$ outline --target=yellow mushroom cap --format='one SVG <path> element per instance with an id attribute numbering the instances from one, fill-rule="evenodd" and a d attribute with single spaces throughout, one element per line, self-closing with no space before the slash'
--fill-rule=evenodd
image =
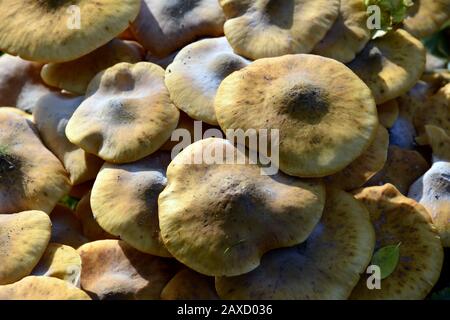
<path id="1" fill-rule="evenodd" d="M 430 214 L 434 224 L 438 230 L 442 243 L 446 247 L 450 247 L 450 162 L 439 161 L 434 163 L 430 170 L 429 170 L 418 180 L 413 184 L 409 190 L 408 197 L 409 197 L 417 201 L 427 209 Z"/>
<path id="2" fill-rule="evenodd" d="M 375 186 L 387 184 L 393 184 L 402 194 L 406 195 L 411 184 L 429 169 L 429 164 L 420 153 L 414 150 L 409 150 L 403 149 L 397 146 L 389 146 L 386 164 L 382 170 L 380 171 L 367 182 L 365 186 Z"/>
<path id="3" fill-rule="evenodd" d="M 237 275 L 251 271 L 258 266 L 262 255 L 272 249 L 295 245 L 305 240 L 319 221 L 325 201 L 325 188 L 321 181 L 313 180 L 302 180 L 279 173 L 271 176 L 261 175 L 260 167 L 249 162 L 248 158 L 244 158 L 245 164 L 209 163 L 211 159 L 204 161 L 200 164 L 190 164 L 191 160 L 204 156 L 211 152 L 218 154 L 225 152 L 236 157 L 245 156 L 227 140 L 216 138 L 210 138 L 193 143 L 176 156 L 168 167 L 167 174 L 168 184 L 159 197 L 159 219 L 162 238 L 166 247 L 175 258 L 197 272 L 210 276 Z"/>
<path id="4" fill-rule="evenodd" d="M 340 3 L 339 15 L 331 28 L 323 39 L 313 49 L 312 53 L 334 59 L 344 63 L 352 61 L 357 53 L 361 51 L 370 39 L 371 32 L 367 27 L 367 9 L 362 0 L 341 0 Z"/>
<path id="5" fill-rule="evenodd" d="M 148 255 L 140 252 L 134 249 L 122 241 L 116 240 L 102 240 L 89 243 L 84 245 L 78 249 L 82 259 L 81 287 L 95 297 L 102 300 L 111 299 L 159 299 L 162 290 L 179 268 L 175 260 Z"/>
<path id="6" fill-rule="evenodd" d="M 50 151 L 45 148 L 37 134 L 37 130 L 31 122 L 22 116 L 7 111 L 2 112 L 0 107 L 0 213 L 10 213 L 33 209 L 50 213 L 61 198 L 70 191 L 70 183 L 66 171 L 60 162 Z"/>
<path id="7" fill-rule="evenodd" d="M 251 59 L 280 56 L 290 54 L 311 52 L 332 26 L 339 14 L 340 0 L 281 0 L 277 1 L 269 0 L 220 0 L 219 2 L 223 9 L 227 20 L 224 26 L 225 35 L 236 53 Z"/>
<path id="8" fill-rule="evenodd" d="M 44 276 L 57 278 L 66 281 L 75 286 L 79 287 L 80 283 L 81 267 L 81 258 L 77 251 L 72 247 L 56 243 L 50 243 L 39 262 L 33 270 L 31 275 L 40 276 Z"/>
<path id="9" fill-rule="evenodd" d="M 280 169 L 287 174 L 303 177 L 321 177 L 333 174 L 343 169 L 362 154 L 369 146 L 375 138 L 378 122 L 376 106 L 370 91 L 366 85 L 344 65 L 334 60 L 314 55 L 288 55 L 281 57 L 261 59 L 227 77 L 220 86 L 215 101 L 216 116 L 221 127 L 224 131 L 229 129 L 256 130 L 262 129 L 279 130 L 279 139 Z"/>
<path id="10" fill-rule="evenodd" d="M 445 131 L 441 128 L 434 125 L 425 125 L 425 129 L 426 135 L 417 138 L 419 144 L 429 144 L 432 149 L 433 162 L 442 161 L 450 162 L 450 132 Z"/>
<path id="11" fill-rule="evenodd" d="M 97 73 L 121 62 L 136 63 L 143 59 L 140 46 L 134 42 L 130 42 L 114 39 L 92 52 L 75 60 L 62 63 L 51 63 L 47 64 L 42 68 L 41 75 L 44 82 L 51 86 L 60 88 L 76 94 L 84 95 L 88 86 L 90 81 L 94 78 Z"/>
<path id="12" fill-rule="evenodd" d="M 374 141 L 365 152 L 348 166 L 341 171 L 331 176 L 326 177 L 326 181 L 331 184 L 344 190 L 353 190 L 360 187 L 381 170 L 385 165 L 387 158 L 389 142 L 389 135 L 387 130 L 383 126 L 379 125 L 377 132 L 377 135 Z"/>
<path id="13" fill-rule="evenodd" d="M 167 284 L 161 292 L 161 300 L 214 300 L 219 299 L 215 289 L 214 278 L 205 276 L 188 269 L 184 269 L 177 273 Z"/>
<path id="14" fill-rule="evenodd" d="M 51 221 L 46 213 L 39 211 L 23 211 L 23 212 L 12 214 L 0 214 L 0 285 L 12 283 L 30 274 L 33 269 L 39 261 L 45 250 L 49 241 L 51 232 Z"/>
<path id="15" fill-rule="evenodd" d="M 28 120 L 32 122 L 34 121 L 33 115 L 30 114 L 18 108 L 14 107 L 0 107 L 1 108 L 1 112 L 5 112 L 6 111 L 14 113 L 24 117 Z"/>
<path id="16" fill-rule="evenodd" d="M 91 191 L 90 191 L 84 195 L 78 203 L 75 212 L 75 216 L 80 220 L 82 228 L 83 235 L 92 241 L 98 240 L 109 239 L 115 239 L 116 237 L 110 234 L 100 227 L 93 215 L 90 203 Z"/>
<path id="17" fill-rule="evenodd" d="M 362 52 L 351 62 L 347 65 L 370 87 L 378 105 L 386 102 L 402 95 L 412 88 L 420 78 L 425 69 L 425 56 L 426 50 L 421 42 L 402 29 L 399 29 L 380 38 L 370 41 Z"/>
<path id="18" fill-rule="evenodd" d="M 139 15 L 130 26 L 131 31 L 138 42 L 143 45 L 145 49 L 160 57 L 166 56 L 196 39 L 207 36 L 219 36 L 223 35 L 223 26 L 225 18 L 217 0 L 197 0 L 193 1 L 179 0 L 162 1 L 160 0 L 142 0 L 142 6 Z"/>
<path id="19" fill-rule="evenodd" d="M 387 102 L 383 104 L 377 106 L 378 111 L 378 115 L 380 123 L 381 124 L 386 128 L 392 128 L 397 120 L 400 112 L 398 103 L 396 99 Z"/>
<path id="20" fill-rule="evenodd" d="M 126 29 L 131 21 L 137 16 L 140 6 L 140 0 L 104 0 L 100 1 L 78 0 L 73 7 L 74 1 L 65 1 L 3 0 L 0 7 L 0 49 L 14 55 L 18 55 L 27 60 L 46 62 L 59 62 L 73 60 L 85 55 L 111 40 L 118 34 Z"/>
<path id="21" fill-rule="evenodd" d="M 414 5 L 410 8 L 408 16 L 403 22 L 405 29 L 416 37 L 421 38 L 427 37 L 438 31 L 444 23 L 450 19 L 450 0 L 420 0 L 418 1 L 414 1 Z"/>
<path id="22" fill-rule="evenodd" d="M 47 95 L 41 98 L 33 114 L 36 126 L 44 143 L 60 160 L 69 174 L 71 184 L 76 185 L 94 179 L 103 163 L 103 161 L 97 157 L 84 151 L 84 150 L 70 142 L 67 138 L 65 133 L 65 129 L 70 118 L 83 100 L 83 97 L 75 97 L 58 93 Z"/>
<path id="23" fill-rule="evenodd" d="M 266 254 L 263 258 L 260 266 L 249 273 L 235 277 L 216 277 L 216 287 L 220 297 L 224 299 L 272 299 L 283 300 L 287 299 L 310 300 L 325 299 L 330 300 L 347 299 L 369 262 L 371 258 L 375 242 L 375 234 L 366 209 L 348 193 L 330 187 L 327 191 L 327 200 L 322 218 L 306 242 L 294 247 L 274 250 Z"/>
<path id="24" fill-rule="evenodd" d="M 79 220 L 76 217 L 74 212 L 68 208 L 64 206 L 58 204 L 52 212 L 50 216 L 52 224 L 52 231 L 51 238 L 50 242 L 62 244 L 76 248 L 89 241 L 87 238 L 83 236 L 81 224 Z"/>
<path id="25" fill-rule="evenodd" d="M 38 276 L 28 276 L 19 281 L 9 285 L 0 286 L 0 300 L 90 300 L 90 297 L 85 292 L 65 281 L 54 277 Z"/>
<path id="26" fill-rule="evenodd" d="M 184 47 L 177 55 L 172 63 L 167 67 L 166 71 L 165 82 L 170 94 L 172 100 L 177 107 L 185 112 L 192 118 L 196 120 L 200 120 L 212 125 L 218 125 L 214 108 L 214 100 L 219 86 L 223 79 L 233 72 L 242 68 L 249 64 L 249 61 L 235 54 L 227 41 L 225 37 L 201 40 Z"/>
<path id="27" fill-rule="evenodd" d="M 120 63 L 100 73 L 91 81 L 86 94 L 86 98 L 76 110 L 68 123 L 65 131 L 68 139 L 88 152 L 96 155 L 109 162 L 118 163 L 133 162 L 151 154 L 160 148 L 169 138 L 176 127 L 179 119 L 179 111 L 172 103 L 164 83 L 164 70 L 158 66 L 147 62 L 141 62 L 136 64 Z"/>
<path id="28" fill-rule="evenodd" d="M 376 250 L 389 245 L 399 245 L 399 258 L 398 263 L 393 273 L 381 281 L 381 289 L 371 290 L 367 287 L 367 274 L 362 278 L 352 293 L 351 299 L 376 300 L 381 299 L 385 300 L 392 299 L 421 299 L 425 298 L 439 278 L 443 262 L 443 249 L 435 228 L 432 224 L 430 216 L 424 207 L 415 201 L 404 196 L 390 183 L 383 186 L 366 188 L 357 192 L 354 196 L 363 203 L 369 211 L 372 222 L 375 228 L 376 236 Z"/>
<path id="29" fill-rule="evenodd" d="M 26 61 L 18 57 L 12 56 L 4 53 L 0 58 L 0 106 L 9 106 L 18 108 L 29 113 L 33 112 L 37 102 L 38 102 L 41 97 L 53 92 L 53 89 L 44 84 L 40 76 L 42 64 Z"/>
<path id="30" fill-rule="evenodd" d="M 102 228 L 111 234 L 116 236 L 138 250 L 142 252 L 164 257 L 170 257 L 169 253 L 165 248 L 160 235 L 158 215 L 158 196 L 167 184 L 166 169 L 171 160 L 169 152 L 158 152 L 150 156 L 133 163 L 120 165 L 110 164 L 105 164 L 100 171 L 93 187 L 90 202 L 95 219 Z"/>
<path id="31" fill-rule="evenodd" d="M 425 125 L 434 125 L 442 129 L 450 135 L 450 83 L 445 86 L 441 88 L 438 92 L 429 98 L 426 102 L 419 106 L 415 113 L 413 114 L 413 118 L 414 124 L 418 132 L 418 136 L 416 140 L 426 139 Z"/>

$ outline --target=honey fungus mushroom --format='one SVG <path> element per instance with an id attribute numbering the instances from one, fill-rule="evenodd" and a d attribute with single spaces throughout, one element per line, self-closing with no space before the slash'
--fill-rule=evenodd
<path id="1" fill-rule="evenodd" d="M 216 277 L 216 287 L 220 297 L 224 299 L 272 299 L 283 300 L 288 299 L 311 300 L 324 299 L 328 300 L 347 299 L 370 261 L 375 243 L 375 234 L 367 210 L 349 194 L 331 187 L 327 192 L 327 198 L 323 215 L 321 220 L 307 240 L 297 246 L 270 251 L 262 259 L 261 265 L 249 273 L 235 277 Z"/>
<path id="2" fill-rule="evenodd" d="M 29 210 L 40 210 L 49 214 L 61 198 L 70 191 L 70 183 L 66 171 L 60 162 L 50 151 L 45 148 L 37 134 L 37 130 L 31 122 L 22 116 L 0 109 L 0 213 L 5 214 Z"/>
<path id="3" fill-rule="evenodd" d="M 403 27 L 409 32 L 416 37 L 421 38 L 427 37 L 438 31 L 450 18 L 450 0 L 420 0 L 418 1 L 414 1 L 414 5 L 409 10 L 408 15 L 403 22 L 404 26 Z"/>
<path id="4" fill-rule="evenodd" d="M 120 63 L 98 74 L 90 83 L 86 94 L 86 98 L 76 110 L 70 119 L 65 130 L 67 138 L 74 144 L 80 147 L 89 153 L 94 154 L 109 162 L 118 163 L 133 162 L 151 154 L 156 151 L 170 138 L 172 131 L 176 128 L 179 117 L 179 111 L 172 103 L 164 83 L 164 70 L 158 66 L 147 62 L 141 62 L 136 64 Z"/>
<path id="5" fill-rule="evenodd" d="M 75 286 L 79 287 L 80 283 L 81 265 L 81 257 L 74 248 L 64 245 L 56 243 L 50 243 L 44 253 L 41 259 L 32 272 L 32 275 L 39 276 L 44 276 L 57 278 L 66 281 Z"/>
<path id="6" fill-rule="evenodd" d="M 6 284 L 14 283 L 24 277 L 29 275 L 38 262 L 45 251 L 50 238 L 51 228 L 51 221 L 46 213 L 39 211 L 23 211 L 23 212 L 12 214 L 0 214 L 0 288 Z"/>
<path id="7" fill-rule="evenodd" d="M 251 59 L 280 56 L 288 54 L 305 53 L 311 52 L 332 26 L 338 16 L 340 0 L 250 0 L 246 1 L 236 0 L 219 0 L 227 19 L 224 26 L 225 35 L 236 53 Z"/>
<path id="8" fill-rule="evenodd" d="M 279 166 L 282 171 L 290 175 L 302 177 L 322 177 L 339 172 L 360 156 L 370 145 L 375 137 L 378 125 L 377 109 L 370 90 L 355 74 L 344 65 L 334 60 L 314 55 L 289 55 L 281 57 L 261 59 L 230 75 L 221 83 L 215 101 L 216 115 L 221 128 L 225 131 L 229 129 L 256 130 L 262 129 L 279 130 Z"/>
<path id="9" fill-rule="evenodd" d="M 217 0 L 170 0 L 166 1 L 154 0 L 142 0 L 140 13 L 130 26 L 130 29 L 137 41 L 153 54 L 160 57 L 166 56 L 188 44 L 198 38 L 209 36 L 215 37 L 223 35 L 223 26 L 225 18 Z"/>
<path id="10" fill-rule="evenodd" d="M 402 194 L 406 195 L 412 183 L 422 175 L 429 169 L 429 164 L 419 152 L 415 150 L 406 150 L 392 144 L 388 149 L 387 160 L 382 170 L 381 170 L 366 183 L 365 186 L 379 186 L 387 184 L 393 184 Z"/>
<path id="11" fill-rule="evenodd" d="M 389 33 L 383 37 L 370 41 L 361 53 L 352 61 L 348 65 L 370 88 L 375 98 L 377 104 L 379 105 L 402 95 L 412 88 L 420 78 L 425 69 L 425 54 L 426 50 L 421 42 L 402 29 L 399 29 Z"/>
<path id="12" fill-rule="evenodd" d="M 17 282 L 8 285 L 0 286 L 0 300 L 92 300 L 85 292 L 65 281 L 54 277 L 38 276 L 28 276 Z"/>
<path id="13" fill-rule="evenodd" d="M 295 245 L 304 241 L 320 219 L 325 201 L 325 189 L 321 181 L 302 180 L 279 173 L 271 176 L 262 175 L 260 166 L 251 163 L 249 159 L 227 140 L 216 138 L 210 138 L 193 143 L 185 149 L 173 159 L 167 170 L 168 184 L 159 197 L 159 219 L 162 239 L 169 252 L 178 260 L 197 272 L 212 276 L 232 276 L 249 272 L 258 266 L 262 255 L 272 249 Z M 227 159 L 242 158 L 242 164 L 217 163 L 208 157 L 214 153 L 217 156 L 227 154 Z M 206 159 L 198 164 L 194 159 Z"/>
<path id="14" fill-rule="evenodd" d="M 377 106 L 378 111 L 378 115 L 380 123 L 381 124 L 386 128 L 392 128 L 399 117 L 400 112 L 398 103 L 396 99 L 387 102 L 383 104 Z"/>
<path id="15" fill-rule="evenodd" d="M 313 49 L 312 53 L 331 58 L 347 64 L 354 59 L 356 54 L 360 52 L 368 42 L 371 34 L 367 26 L 367 9 L 363 1 L 357 0 L 341 0 L 339 12 L 337 19 L 331 28 L 322 40 Z"/>
<path id="16" fill-rule="evenodd" d="M 92 52 L 75 60 L 62 63 L 50 63 L 43 66 L 41 73 L 42 78 L 44 82 L 51 86 L 66 90 L 71 93 L 84 95 L 88 86 L 90 81 L 94 78 L 97 73 L 121 62 L 136 63 L 143 60 L 142 49 L 136 42 L 124 41 L 118 39 L 114 39 Z"/>
<path id="17" fill-rule="evenodd" d="M 393 272 L 386 278 L 381 280 L 381 289 L 371 290 L 367 287 L 367 279 L 368 275 L 364 275 L 352 293 L 350 299 L 376 300 L 380 299 L 387 300 L 396 299 L 415 300 L 425 298 L 439 278 L 443 262 L 443 249 L 438 235 L 435 228 L 432 224 L 430 216 L 426 209 L 415 201 L 404 196 L 390 183 L 383 186 L 365 188 L 356 193 L 355 197 L 363 203 L 369 211 L 371 220 L 375 228 L 376 236 L 376 245 L 375 250 L 391 245 L 399 245 L 399 260 Z"/>
<path id="18" fill-rule="evenodd" d="M 78 249 L 82 259 L 81 287 L 93 297 L 102 300 L 122 299 L 152 300 L 159 299 L 161 292 L 165 286 L 178 270 L 179 268 L 175 260 L 148 255 L 135 250 L 124 242 L 119 240 L 101 240 L 86 244 Z"/>
<path id="19" fill-rule="evenodd" d="M 30 0 L 17 1 L 13 0 L 3 0 L 0 6 L 0 49 L 13 55 L 18 55 L 27 60 L 46 62 L 58 62 L 74 60 L 92 51 L 105 44 L 127 28 L 130 22 L 134 20 L 140 10 L 140 0 L 104 0 L 100 1 L 80 0 L 75 2 L 66 0 L 59 1 L 49 0 L 42 0 L 38 1 Z"/>
<path id="20" fill-rule="evenodd" d="M 119 238 L 138 250 L 142 252 L 165 257 L 170 257 L 169 253 L 165 248 L 160 235 L 158 215 L 158 196 L 167 184 L 166 169 L 171 160 L 169 152 L 158 152 L 150 156 L 133 163 L 117 165 L 113 164 L 105 164 L 99 172 L 92 190 L 90 201 L 94 217 L 102 229 Z"/>
<path id="21" fill-rule="evenodd" d="M 214 278 L 205 276 L 188 269 L 183 269 L 176 274 L 167 284 L 161 292 L 161 300 L 216 300 L 220 298 L 217 295 L 214 283 Z"/>
<path id="22" fill-rule="evenodd" d="M 38 101 L 36 109 L 33 115 L 36 126 L 44 143 L 60 160 L 69 174 L 71 184 L 76 185 L 90 180 L 95 178 L 103 163 L 103 161 L 97 157 L 84 151 L 84 150 L 70 142 L 67 138 L 65 132 L 66 127 L 69 120 L 82 101 L 84 97 L 75 97 L 58 93 L 56 94 L 50 94 L 43 97 Z"/>
<path id="23" fill-rule="evenodd" d="M 183 48 L 177 55 L 174 60 L 167 68 L 166 73 L 165 82 L 170 94 L 172 100 L 177 107 L 182 110 L 195 120 L 200 120 L 212 125 L 218 125 L 214 108 L 214 100 L 219 86 L 223 79 L 233 72 L 242 68 L 249 64 L 249 61 L 235 54 L 225 38 L 221 38 L 205 39 L 191 44 Z"/>
<path id="24" fill-rule="evenodd" d="M 374 141 L 362 155 L 341 171 L 333 175 L 326 177 L 326 181 L 331 184 L 344 190 L 353 190 L 360 187 L 381 170 L 385 165 L 387 158 L 389 142 L 389 135 L 387 130 L 382 126 L 380 124 L 377 130 L 377 135 Z"/>
<path id="25" fill-rule="evenodd" d="M 0 106 L 5 106 L 16 107 L 31 114 L 35 109 L 36 105 L 40 98 L 54 91 L 55 90 L 48 86 L 41 80 L 40 73 L 42 68 L 42 64 L 23 60 L 21 58 L 13 56 L 4 53 L 0 58 Z"/>
<path id="26" fill-rule="evenodd" d="M 108 239 L 116 239 L 116 237 L 110 234 L 99 226 L 93 215 L 90 203 L 91 193 L 90 189 L 80 200 L 77 205 L 75 211 L 75 215 L 81 224 L 82 230 L 82 234 L 91 241 L 101 240 Z"/>

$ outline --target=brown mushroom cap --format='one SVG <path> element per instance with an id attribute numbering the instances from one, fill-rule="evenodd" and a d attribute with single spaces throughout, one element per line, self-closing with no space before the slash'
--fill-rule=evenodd
<path id="1" fill-rule="evenodd" d="M 236 53 L 251 59 L 280 56 L 288 54 L 305 53 L 311 52 L 332 26 L 339 14 L 339 0 L 259 0 L 219 0 L 227 19 L 224 27 L 225 35 Z"/>
<path id="2" fill-rule="evenodd" d="M 330 300 L 347 299 L 369 262 L 375 245 L 375 236 L 367 210 L 350 195 L 337 189 L 328 189 L 326 204 L 322 218 L 307 241 L 295 247 L 274 250 L 266 254 L 263 258 L 260 266 L 249 273 L 235 277 L 216 277 L 216 287 L 220 297 L 224 299 L 277 299 L 281 300 L 290 299 L 308 300 L 325 299 Z"/>
<path id="3" fill-rule="evenodd" d="M 406 195 L 411 184 L 429 169 L 429 164 L 420 153 L 414 150 L 409 150 L 403 149 L 397 146 L 389 146 L 386 164 L 382 170 L 380 171 L 366 183 L 366 186 L 378 186 L 386 184 L 393 184 L 402 194 Z"/>
<path id="4" fill-rule="evenodd" d="M 100 72 L 118 63 L 123 62 L 136 63 L 143 60 L 142 48 L 136 42 L 124 41 L 118 39 L 114 39 L 103 46 L 82 57 L 75 60 L 61 63 L 51 63 L 44 65 L 41 72 L 42 80 L 50 86 L 66 90 L 75 94 L 84 95 L 88 86 L 90 81 Z"/>
<path id="5" fill-rule="evenodd" d="M 402 95 L 412 88 L 420 78 L 425 68 L 425 54 L 426 50 L 421 42 L 402 29 L 399 29 L 380 38 L 370 41 L 362 52 L 351 62 L 348 65 L 371 89 L 377 104 L 379 105 Z"/>
<path id="6" fill-rule="evenodd" d="M 355 197 L 359 200 L 368 208 L 372 222 L 375 228 L 376 236 L 376 250 L 386 246 L 399 244 L 400 255 L 398 263 L 393 273 L 381 281 L 381 289 L 371 290 L 367 287 L 367 274 L 362 278 L 352 293 L 351 298 L 367 300 L 390 299 L 421 299 L 425 298 L 439 278 L 443 262 L 443 249 L 435 228 L 432 224 L 430 216 L 424 207 L 415 201 L 404 196 L 390 183 L 383 186 L 366 188 L 356 193 Z"/>
<path id="7" fill-rule="evenodd" d="M 51 93 L 54 89 L 51 88 L 44 84 L 40 76 L 42 64 L 23 60 L 21 58 L 13 56 L 4 53 L 0 58 L 0 105 L 16 107 L 29 113 L 33 112 L 34 108 L 41 97 Z"/>
<path id="8" fill-rule="evenodd" d="M 149 52 L 147 52 L 145 59 L 147 61 L 154 64 L 158 65 L 164 69 L 168 68 L 166 67 L 171 64 L 178 53 L 180 51 L 176 51 L 164 57 L 160 57 L 156 56 Z"/>
<path id="9" fill-rule="evenodd" d="M 147 62 L 141 62 L 136 64 L 120 63 L 100 73 L 91 81 L 86 94 L 86 98 L 74 113 L 68 123 L 65 131 L 69 141 L 109 162 L 118 163 L 133 162 L 151 154 L 157 150 L 166 142 L 177 125 L 179 117 L 179 111 L 172 103 L 164 83 L 164 70 L 158 66 Z"/>
<path id="10" fill-rule="evenodd" d="M 161 300 L 215 300 L 219 299 L 215 289 L 214 278 L 205 276 L 188 269 L 184 269 L 177 273 L 167 284 L 161 292 Z"/>
<path id="11" fill-rule="evenodd" d="M 75 216 L 80 220 L 82 228 L 83 235 L 92 241 L 98 240 L 109 239 L 115 239 L 116 237 L 110 234 L 100 227 L 93 215 L 90 203 L 91 191 L 90 191 L 84 195 L 79 202 L 75 210 Z"/>
<path id="12" fill-rule="evenodd" d="M 444 23 L 450 19 L 450 0 L 420 0 L 418 1 L 414 1 L 414 5 L 410 8 L 408 17 L 403 21 L 404 27 L 406 30 L 416 37 L 421 38 L 427 37 L 438 31 Z"/>
<path id="13" fill-rule="evenodd" d="M 367 21 L 368 17 L 367 13 L 367 9 L 362 0 L 341 0 L 339 14 L 335 22 L 324 38 L 316 45 L 312 53 L 331 58 L 346 63 L 351 62 L 355 57 L 355 55 L 361 51 L 370 39 L 371 32 L 367 27 Z"/>
<path id="14" fill-rule="evenodd" d="M 398 103 L 396 99 L 387 102 L 383 104 L 377 106 L 378 112 L 378 117 L 380 122 L 384 127 L 389 129 L 389 128 L 393 127 L 395 123 L 399 116 L 400 110 L 399 112 L 399 107 Z"/>
<path id="15" fill-rule="evenodd" d="M 22 116 L 7 111 L 2 112 L 0 107 L 0 213 L 9 213 L 27 210 L 41 210 L 49 214 L 61 198 L 70 191 L 70 183 L 66 171 L 60 162 L 50 151 L 45 148 L 37 134 L 37 130 L 31 122 Z"/>
<path id="16" fill-rule="evenodd" d="M 66 0 L 59 1 L 5 0 L 1 2 L 0 17 L 0 49 L 14 55 L 18 55 L 27 60 L 46 62 L 57 62 L 73 60 L 85 55 L 111 40 L 118 34 L 126 29 L 129 23 L 137 16 L 140 6 L 139 0 L 104 0 L 100 1 L 80 0 L 75 2 Z M 79 26 L 73 24 L 77 19 L 77 15 L 81 22 Z M 71 7 L 74 3 L 77 7 Z"/>
<path id="17" fill-rule="evenodd" d="M 353 190 L 360 187 L 381 170 L 385 165 L 387 158 L 389 143 L 389 135 L 387 130 L 383 126 L 379 125 L 377 132 L 377 135 L 374 141 L 365 152 L 348 166 L 341 171 L 333 175 L 325 178 L 327 182 L 343 190 Z"/>
<path id="18" fill-rule="evenodd" d="M 75 97 L 58 93 L 43 96 L 39 101 L 33 115 L 36 126 L 44 143 L 60 160 L 69 174 L 71 184 L 76 185 L 94 179 L 103 163 L 103 161 L 97 157 L 84 151 L 84 150 L 73 144 L 67 138 L 65 132 L 66 127 L 69 120 L 82 101 L 84 97 Z"/>
<path id="19" fill-rule="evenodd" d="M 158 196 L 167 184 L 166 169 L 171 160 L 169 152 L 158 152 L 150 156 L 133 163 L 120 165 L 110 164 L 105 164 L 100 171 L 93 187 L 90 202 L 95 219 L 104 230 L 126 242 L 137 250 L 154 255 L 165 257 L 171 256 L 163 244 L 160 233 L 158 215 Z"/>
<path id="20" fill-rule="evenodd" d="M 158 56 L 163 57 L 186 45 L 196 39 L 201 37 L 210 36 L 214 37 L 223 35 L 223 26 L 225 18 L 217 0 L 196 0 L 192 1 L 180 0 L 163 1 L 157 0 L 142 0 L 141 9 L 139 14 L 135 21 L 130 25 L 130 29 L 138 42 L 142 44 L 145 49 Z"/>
<path id="21" fill-rule="evenodd" d="M 0 286 L 0 300 L 90 300 L 90 297 L 85 292 L 63 280 L 52 277 L 40 276 L 28 276 L 19 281 L 9 285 Z"/>
<path id="22" fill-rule="evenodd" d="M 443 87 L 425 103 L 418 108 L 414 114 L 414 124 L 417 130 L 419 135 L 417 139 L 425 139 L 426 132 L 425 131 L 425 125 L 434 125 L 441 128 L 449 134 L 450 134 L 450 83 Z"/>
<path id="23" fill-rule="evenodd" d="M 68 208 L 58 204 L 52 212 L 50 216 L 52 224 L 52 229 L 51 238 L 50 242 L 55 243 L 63 244 L 75 248 L 77 248 L 83 244 L 89 242 L 87 238 L 83 236 L 82 229 L 80 221 L 76 218 L 75 213 Z"/>
<path id="24" fill-rule="evenodd" d="M 88 86 L 90 81 L 94 78 L 97 73 L 121 62 L 136 63 L 142 60 L 142 49 L 137 43 L 124 41 L 117 39 L 113 39 L 108 43 L 83 57 L 72 61 L 61 63 L 51 63 L 47 64 L 42 68 L 41 75 L 44 82 L 51 86 L 66 90 L 75 94 L 84 95 Z"/>
<path id="25" fill-rule="evenodd" d="M 84 245 L 78 249 L 82 259 L 81 287 L 95 297 L 102 300 L 109 299 L 159 299 L 162 290 L 179 268 L 175 260 L 148 255 L 140 252 L 134 249 L 122 241 L 116 240 L 102 240 L 89 243 Z"/>
<path id="26" fill-rule="evenodd" d="M 409 190 L 408 197 L 409 197 L 417 201 L 427 209 L 430 214 L 434 224 L 438 230 L 443 246 L 450 247 L 450 162 L 439 161 L 434 163 L 430 170 L 429 170 L 418 180 L 413 184 Z"/>
<path id="27" fill-rule="evenodd" d="M 26 211 L 14 214 L 0 214 L 0 286 L 6 284 L 12 283 L 30 274 L 33 269 L 39 261 L 45 250 L 50 239 L 51 227 L 51 223 L 48 215 L 40 211 Z"/>
<path id="28" fill-rule="evenodd" d="M 56 243 L 50 243 L 39 262 L 33 270 L 31 275 L 52 277 L 64 280 L 73 285 L 79 287 L 81 271 L 81 257 L 74 248 L 64 245 Z"/>
<path id="29" fill-rule="evenodd" d="M 192 164 L 191 160 L 206 155 L 213 150 L 216 154 L 225 152 L 235 156 L 243 155 L 229 141 L 217 138 L 210 138 L 193 143 L 176 156 L 168 167 L 167 174 L 168 184 L 159 197 L 159 219 L 162 238 L 166 247 L 175 258 L 194 270 L 205 275 L 230 276 L 246 273 L 257 267 L 263 254 L 272 249 L 298 244 L 307 238 L 320 218 L 325 200 L 325 189 L 321 181 L 302 180 L 279 173 L 272 176 L 261 175 L 260 167 L 255 164 L 250 164 L 248 158 L 244 159 L 247 164 L 209 164 L 207 160 L 200 164 Z"/>
<path id="30" fill-rule="evenodd" d="M 224 36 L 220 38 L 204 39 L 191 44 L 183 48 L 177 55 L 174 60 L 166 70 L 165 83 L 169 91 L 172 100 L 177 107 L 185 112 L 192 118 L 196 120 L 200 120 L 212 125 L 218 125 L 214 108 L 214 99 L 220 84 L 228 75 L 248 65 L 249 61 L 235 54 Z"/>
<path id="31" fill-rule="evenodd" d="M 265 129 L 279 129 L 280 169 L 287 174 L 303 177 L 323 177 L 340 171 L 361 155 L 369 146 L 375 137 L 378 124 L 377 110 L 371 92 L 363 82 L 344 65 L 334 60 L 314 55 L 287 55 L 287 56 L 257 60 L 245 68 L 235 72 L 226 78 L 220 86 L 215 101 L 216 116 L 223 131 L 230 129 L 254 130 Z"/>

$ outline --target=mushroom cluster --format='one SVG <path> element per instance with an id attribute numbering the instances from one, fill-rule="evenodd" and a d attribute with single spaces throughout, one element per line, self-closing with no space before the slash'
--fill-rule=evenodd
<path id="1" fill-rule="evenodd" d="M 423 299 L 450 284 L 442 282 L 444 259 L 449 259 L 450 233 L 450 52 L 445 63 L 424 45 L 435 32 L 450 34 L 450 0 L 403 1 L 398 9 L 375 0 L 146 0 L 60 1 L 0 0 L 0 69 L 0 300 L 93 299 L 173 300 L 258 299 Z M 381 27 L 370 28 L 372 5 L 380 5 Z"/>

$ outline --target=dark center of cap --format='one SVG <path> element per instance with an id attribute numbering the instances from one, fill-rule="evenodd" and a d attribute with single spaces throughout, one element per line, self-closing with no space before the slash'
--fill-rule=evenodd
<path id="1" fill-rule="evenodd" d="M 0 149 L 0 183 L 5 185 L 11 187 L 11 184 L 17 183 L 17 178 L 21 178 L 16 175 L 20 174 L 20 170 L 21 164 L 20 160 L 8 154 L 4 150 Z"/>
<path id="2" fill-rule="evenodd" d="M 312 85 L 298 84 L 283 93 L 280 103 L 287 114 L 301 121 L 307 122 L 312 124 L 317 123 L 328 113 L 330 104 L 327 92 L 322 88 Z"/>
<path id="3" fill-rule="evenodd" d="M 295 4 L 295 0 L 270 0 L 266 6 L 265 10 L 267 17 L 271 24 L 276 26 L 282 29 L 289 29 L 292 27 L 293 23 Z"/>
<path id="4" fill-rule="evenodd" d="M 78 1 L 80 0 L 37 0 L 37 2 L 41 7 L 46 9 L 49 11 L 51 11 L 59 9 L 63 7 L 67 7 L 71 5 L 75 5 L 80 2 Z"/>

